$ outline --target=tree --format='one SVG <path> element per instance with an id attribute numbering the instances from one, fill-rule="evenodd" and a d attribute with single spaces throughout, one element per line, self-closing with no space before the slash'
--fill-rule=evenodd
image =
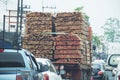
<path id="1" fill-rule="evenodd" d="M 101 43 L 101 42 L 98 36 L 94 35 L 93 34 L 92 39 L 93 47 L 92 45 L 93 51 L 93 56 L 98 57 L 99 57 L 99 54 L 97 54 L 96 49 L 99 48 L 99 47 Z"/>
<path id="2" fill-rule="evenodd" d="M 118 36 L 119 38 L 120 36 L 120 32 L 119 34 L 120 28 L 120 23 L 119 19 L 115 18 L 108 18 L 105 23 L 102 27 L 104 30 L 104 35 L 106 36 L 106 40 L 109 42 L 114 42 Z"/>
<path id="3" fill-rule="evenodd" d="M 80 7 L 78 7 L 73 10 L 76 12 L 81 12 L 79 11 L 83 10 L 84 7 L 82 6 Z"/>
<path id="4" fill-rule="evenodd" d="M 99 47 L 100 43 L 101 44 L 100 40 L 98 36 L 94 36 L 93 34 L 92 38 L 92 42 L 94 46 Z"/>

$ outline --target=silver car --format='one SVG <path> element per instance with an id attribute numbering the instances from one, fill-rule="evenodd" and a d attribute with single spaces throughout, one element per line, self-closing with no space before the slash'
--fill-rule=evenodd
<path id="1" fill-rule="evenodd" d="M 115 68 L 116 68 L 115 75 L 114 74 L 115 78 L 114 80 L 120 80 L 120 63 L 119 65 L 120 61 L 120 54 L 111 54 L 108 58 L 107 62 L 109 66 L 111 66 Z"/>
<path id="2" fill-rule="evenodd" d="M 32 53 L 26 50 L 22 49 L 0 49 L 0 80 L 43 80 L 43 77 L 40 71 L 41 71 L 39 66 L 38 65 L 34 56 Z"/>

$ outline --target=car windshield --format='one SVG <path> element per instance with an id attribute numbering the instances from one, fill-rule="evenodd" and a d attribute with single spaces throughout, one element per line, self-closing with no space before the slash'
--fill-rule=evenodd
<path id="1" fill-rule="evenodd" d="M 21 54 L 16 52 L 2 52 L 4 53 L 0 53 L 0 68 L 3 67 L 25 67 L 24 61 L 23 58 Z"/>

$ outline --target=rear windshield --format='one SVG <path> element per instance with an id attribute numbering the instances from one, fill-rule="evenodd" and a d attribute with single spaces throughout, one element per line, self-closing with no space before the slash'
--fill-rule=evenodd
<path id="1" fill-rule="evenodd" d="M 92 64 L 92 68 L 95 68 L 100 69 L 101 68 L 99 64 Z"/>
<path id="2" fill-rule="evenodd" d="M 25 67 L 24 61 L 22 55 L 20 53 L 14 52 L 2 52 L 4 53 L 0 53 L 0 67 Z"/>

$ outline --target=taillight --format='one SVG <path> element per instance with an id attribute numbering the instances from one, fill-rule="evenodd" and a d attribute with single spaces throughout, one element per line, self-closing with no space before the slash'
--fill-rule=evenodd
<path id="1" fill-rule="evenodd" d="M 49 80 L 49 78 L 48 74 L 44 74 L 44 80 Z"/>
<path id="2" fill-rule="evenodd" d="M 0 53 L 4 52 L 4 49 L 0 48 Z"/>
<path id="3" fill-rule="evenodd" d="M 118 76 L 118 80 L 120 80 L 120 76 Z"/>
<path id="4" fill-rule="evenodd" d="M 100 71 L 99 70 L 98 75 L 102 75 L 103 73 L 104 72 Z"/>
<path id="5" fill-rule="evenodd" d="M 94 80 L 93 76 L 91 76 L 91 80 Z"/>
<path id="6" fill-rule="evenodd" d="M 21 75 L 16 75 L 16 80 L 23 80 Z"/>

